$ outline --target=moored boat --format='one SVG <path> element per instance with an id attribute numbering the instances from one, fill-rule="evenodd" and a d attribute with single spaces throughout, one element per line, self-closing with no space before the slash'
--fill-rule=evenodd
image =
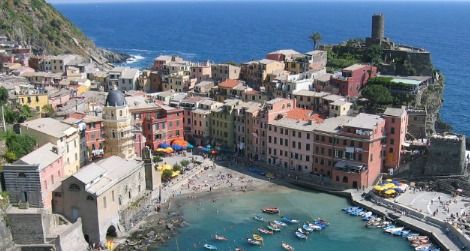
<path id="1" fill-rule="evenodd" d="M 217 247 L 214 245 L 208 244 L 204 244 L 204 248 L 208 250 L 217 250 Z"/>
<path id="2" fill-rule="evenodd" d="M 229 239 L 224 236 L 215 234 L 214 239 L 220 241 L 226 241 Z"/>
<path id="3" fill-rule="evenodd" d="M 262 242 L 260 241 L 255 240 L 250 238 L 248 238 L 247 241 L 249 244 L 258 246 L 262 245 Z"/>
<path id="4" fill-rule="evenodd" d="M 253 234 L 252 236 L 254 240 L 263 242 L 264 240 L 265 239 L 261 236 L 257 234 Z"/>
<path id="5" fill-rule="evenodd" d="M 288 224 L 292 224 L 299 223 L 299 221 L 295 219 L 292 219 L 287 216 L 283 216 L 282 218 L 281 216 L 281 221 Z"/>
<path id="6" fill-rule="evenodd" d="M 266 208 L 262 209 L 263 214 L 264 213 L 271 214 L 279 214 L 280 212 L 281 211 L 277 208 Z"/>
<path id="7" fill-rule="evenodd" d="M 300 232 L 296 231 L 295 234 L 299 239 L 307 239 L 308 238 L 307 235 L 304 234 Z"/>
<path id="8" fill-rule="evenodd" d="M 263 234 L 267 234 L 272 235 L 273 233 L 273 231 L 271 230 L 266 229 L 262 228 L 258 228 L 258 231 Z"/>
<path id="9" fill-rule="evenodd" d="M 280 228 L 274 225 L 269 225 L 266 227 L 270 230 L 274 232 L 279 232 L 282 230 Z"/>
<path id="10" fill-rule="evenodd" d="M 283 242 L 282 243 L 281 245 L 284 250 L 290 251 L 294 251 L 294 247 L 293 247 L 287 243 Z"/>
<path id="11" fill-rule="evenodd" d="M 275 220 L 273 221 L 276 225 L 284 227 L 288 225 L 287 224 L 281 221 Z"/>
<path id="12" fill-rule="evenodd" d="M 302 228 L 307 231 L 310 232 L 314 231 L 312 230 L 314 229 L 310 227 L 309 224 L 303 224 Z"/>

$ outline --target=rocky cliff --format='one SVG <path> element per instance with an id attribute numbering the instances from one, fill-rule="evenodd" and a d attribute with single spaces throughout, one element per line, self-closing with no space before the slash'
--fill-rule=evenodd
<path id="1" fill-rule="evenodd" d="M 22 45 L 26 46 L 30 45 L 35 53 L 42 54 L 56 54 L 67 53 L 78 54 L 91 59 L 96 62 L 99 66 L 108 67 L 112 63 L 117 63 L 125 61 L 129 56 L 124 54 L 113 52 L 99 48 L 66 18 L 62 15 L 51 5 L 44 0 L 0 0 L 0 33 L 3 33 L 13 41 L 16 41 Z"/>

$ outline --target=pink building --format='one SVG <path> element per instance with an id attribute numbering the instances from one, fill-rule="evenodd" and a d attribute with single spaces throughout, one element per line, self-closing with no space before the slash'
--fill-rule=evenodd
<path id="1" fill-rule="evenodd" d="M 308 174 L 312 177 L 321 177 L 321 180 L 335 186 L 354 188 L 366 187 L 372 185 L 379 176 L 382 166 L 382 140 L 384 136 L 385 120 L 379 116 L 362 113 L 354 117 L 348 116 L 342 116 L 330 118 L 324 120 L 315 114 L 309 114 L 307 109 L 296 109 L 268 124 L 267 163 L 281 170 L 303 177 Z"/>
<path id="2" fill-rule="evenodd" d="M 88 156 L 88 160 L 95 160 L 104 157 L 104 140 L 105 142 L 104 134 L 104 130 L 103 119 L 99 117 L 88 115 L 84 113 L 75 112 L 75 113 L 70 114 L 69 118 L 75 118 L 81 122 L 85 123 L 86 127 L 84 131 L 84 136 L 86 144 Z"/>
<path id="3" fill-rule="evenodd" d="M 360 91 L 367 83 L 370 78 L 376 77 L 377 73 L 377 67 L 369 65 L 355 64 L 342 70 L 341 75 L 332 75 L 330 81 L 330 85 L 339 90 L 339 94 L 343 96 L 354 97 L 359 96 Z"/>
<path id="4" fill-rule="evenodd" d="M 399 167 L 401 159 L 402 149 L 405 142 L 405 138 L 407 133 L 408 121 L 408 115 L 406 110 L 403 106 L 402 108 L 387 108 L 382 116 L 385 120 L 385 133 L 387 137 L 385 158 L 385 162 L 384 167 L 386 172 L 391 172 Z"/>
<path id="5" fill-rule="evenodd" d="M 275 120 L 279 116 L 283 116 L 289 111 L 296 107 L 295 100 L 291 99 L 276 98 L 272 100 L 265 102 L 259 112 L 255 113 L 256 116 L 253 123 L 252 145 L 246 148 L 253 148 L 251 149 L 247 149 L 248 156 L 247 157 L 254 160 L 258 160 L 267 161 L 267 142 L 268 124 Z"/>
<path id="6" fill-rule="evenodd" d="M 64 168 L 62 156 L 57 155 L 57 149 L 52 143 L 47 143 L 39 148 L 18 160 L 12 164 L 5 165 L 4 169 L 5 187 L 10 196 L 10 203 L 15 204 L 27 203 L 29 207 L 42 208 L 52 208 L 52 193 L 61 183 L 64 173 Z"/>
<path id="7" fill-rule="evenodd" d="M 374 184 L 380 174 L 382 166 L 382 140 L 384 136 L 385 120 L 376 115 L 361 113 L 355 117 L 345 116 L 337 117 L 328 119 L 316 129 L 315 138 L 315 164 L 314 173 L 319 173 L 330 178 L 333 183 L 340 184 L 347 187 L 358 188 L 367 187 Z"/>

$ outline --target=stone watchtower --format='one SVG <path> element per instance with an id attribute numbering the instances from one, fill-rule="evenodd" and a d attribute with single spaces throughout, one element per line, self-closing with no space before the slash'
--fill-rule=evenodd
<path id="1" fill-rule="evenodd" d="M 366 38 L 366 43 L 368 46 L 376 44 L 381 44 L 386 40 L 384 32 L 385 27 L 384 24 L 384 15 L 380 13 L 378 14 L 374 14 L 372 17 L 371 37 Z"/>
<path id="2" fill-rule="evenodd" d="M 142 158 L 144 162 L 145 169 L 146 189 L 151 191 L 155 191 L 161 187 L 161 173 L 155 168 L 151 149 L 147 146 L 142 150 Z"/>
<path id="3" fill-rule="evenodd" d="M 372 22 L 371 37 L 373 40 L 382 41 L 384 38 L 384 18 L 383 14 L 374 14 L 372 17 Z"/>
<path id="4" fill-rule="evenodd" d="M 123 93 L 120 91 L 115 89 L 109 91 L 103 110 L 103 121 L 106 141 L 105 142 L 105 157 L 116 155 L 126 159 L 131 159 L 135 157 L 134 142 L 134 137 L 132 132 L 131 119 L 131 115 L 129 111 L 128 106 Z"/>

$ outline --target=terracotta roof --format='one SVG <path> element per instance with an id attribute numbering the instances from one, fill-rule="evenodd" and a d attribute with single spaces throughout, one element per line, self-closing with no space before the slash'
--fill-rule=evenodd
<path id="1" fill-rule="evenodd" d="M 286 117 L 291 119 L 298 120 L 307 121 L 312 120 L 316 122 L 316 123 L 320 123 L 323 122 L 323 118 L 318 114 L 314 113 L 310 110 L 299 108 L 295 108 L 287 112 Z"/>
<path id="2" fill-rule="evenodd" d="M 222 88 L 233 88 L 237 86 L 240 82 L 239 80 L 229 79 L 228 79 L 224 81 L 219 84 L 218 86 Z"/>

